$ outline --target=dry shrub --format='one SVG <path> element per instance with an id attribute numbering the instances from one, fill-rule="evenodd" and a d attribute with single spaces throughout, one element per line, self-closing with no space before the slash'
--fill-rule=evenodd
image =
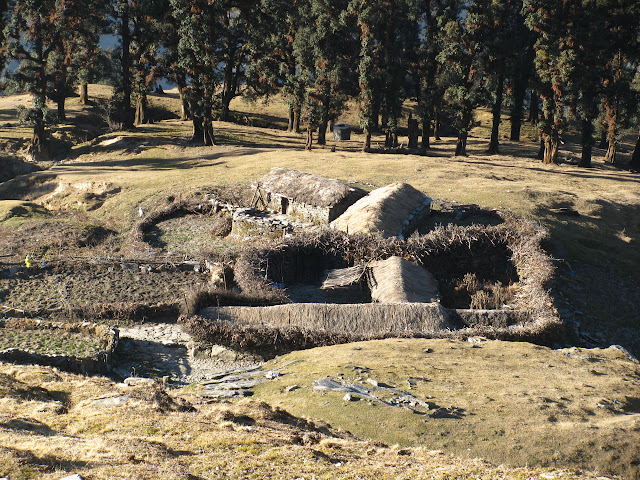
<path id="1" fill-rule="evenodd" d="M 194 315 L 204 308 L 211 306 L 242 306 L 261 307 L 281 304 L 289 301 L 281 291 L 274 289 L 273 294 L 262 292 L 262 295 L 242 292 L 237 291 L 207 286 L 203 288 L 196 288 L 187 294 L 185 294 L 184 306 L 181 306 L 180 311 L 182 315 Z"/>
<path id="2" fill-rule="evenodd" d="M 209 230 L 210 235 L 220 237 L 224 237 L 228 236 L 231 232 L 232 228 L 232 216 L 225 214 L 218 216 L 213 218 L 211 222 L 211 227 Z"/>

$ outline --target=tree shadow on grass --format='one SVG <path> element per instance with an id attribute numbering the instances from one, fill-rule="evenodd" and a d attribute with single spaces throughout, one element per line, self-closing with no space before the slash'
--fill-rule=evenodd
<path id="1" fill-rule="evenodd" d="M 622 345 L 636 357 L 640 356 L 640 312 L 636 307 L 640 302 L 640 276 L 636 267 L 640 262 L 640 224 L 636 221 L 640 216 L 640 205 L 623 205 L 601 199 L 594 202 L 600 207 L 596 218 L 579 215 L 571 198 L 538 207 L 535 214 L 550 230 L 552 242 L 549 246 L 552 256 L 558 260 L 552 296 L 564 322 L 580 333 L 569 332 L 573 344 L 586 347 L 607 347 L 612 344 Z"/>
<path id="2" fill-rule="evenodd" d="M 0 446 L 0 453 L 4 450 L 5 454 L 18 459 L 21 464 L 27 465 L 43 473 L 59 470 L 71 472 L 94 467 L 95 463 L 77 460 L 73 461 L 51 455 L 46 455 L 38 456 L 31 451 L 17 448 Z"/>

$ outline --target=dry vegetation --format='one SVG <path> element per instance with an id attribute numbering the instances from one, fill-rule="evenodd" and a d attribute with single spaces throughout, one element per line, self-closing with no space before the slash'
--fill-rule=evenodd
<path id="1" fill-rule="evenodd" d="M 578 466 L 607 474 L 616 473 L 630 479 L 637 478 L 640 467 L 640 400 L 638 396 L 640 367 L 615 348 L 587 350 L 573 348 L 556 350 L 529 344 L 488 341 L 476 337 L 468 341 L 401 339 L 356 343 L 295 352 L 268 362 L 266 368 L 280 368 L 282 375 L 277 380 L 259 385 L 255 397 L 296 414 L 323 419 L 333 426 L 346 429 L 357 435 L 403 446 L 426 445 L 465 456 L 485 458 L 492 462 L 513 465 Z M 370 378 L 378 385 L 395 387 L 431 404 L 429 413 L 415 413 L 408 409 L 388 406 L 357 398 L 346 401 L 342 392 L 324 392 L 313 389 L 313 381 L 326 377 L 371 388 Z M 384 392 L 375 395 L 384 397 Z"/>
<path id="2" fill-rule="evenodd" d="M 604 478 L 595 473 L 583 473 L 568 469 L 554 470 L 539 467 L 517 468 L 491 465 L 478 459 L 459 459 L 443 452 L 419 448 L 388 447 L 383 444 L 359 441 L 347 433 L 332 429 L 325 424 L 310 422 L 259 402 L 241 402 L 237 404 L 188 404 L 194 397 L 186 391 L 169 394 L 157 386 L 122 387 L 107 379 L 82 377 L 42 367 L 21 367 L 0 363 L 0 475 L 16 479 L 56 480 L 75 472 L 88 479 L 106 478 L 187 480 L 211 478 L 294 479 L 304 478 L 331 479 L 340 478 L 383 479 L 536 479 L 561 478 L 566 480 Z M 109 406 L 110 399 L 128 397 L 124 403 Z"/>

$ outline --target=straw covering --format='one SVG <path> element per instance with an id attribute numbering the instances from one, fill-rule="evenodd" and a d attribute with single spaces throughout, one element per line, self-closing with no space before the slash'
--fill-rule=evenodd
<path id="1" fill-rule="evenodd" d="M 422 215 L 429 212 L 430 199 L 425 195 L 410 185 L 402 183 L 395 183 L 375 190 L 349 207 L 342 215 L 332 222 L 332 226 L 336 229 L 350 234 L 363 233 L 377 233 L 386 238 L 397 236 L 402 238 L 410 229 L 411 224 Z"/>
<path id="2" fill-rule="evenodd" d="M 436 280 L 430 272 L 412 262 L 405 260 L 398 256 L 392 256 L 385 260 L 372 262 L 369 266 L 367 278 L 371 292 L 372 301 L 382 303 L 411 303 L 415 302 L 426 303 L 437 301 L 438 297 L 438 285 Z"/>
<path id="3" fill-rule="evenodd" d="M 353 336 L 357 338 L 375 338 L 389 334 L 404 334 L 409 333 L 424 334 L 428 333 L 433 334 L 454 327 L 449 319 L 450 313 L 436 302 L 431 304 L 401 304 L 393 305 L 371 304 L 290 304 L 259 308 L 247 307 L 210 307 L 201 311 L 199 315 L 213 322 L 232 325 L 236 328 L 241 326 L 245 327 L 298 328 Z"/>

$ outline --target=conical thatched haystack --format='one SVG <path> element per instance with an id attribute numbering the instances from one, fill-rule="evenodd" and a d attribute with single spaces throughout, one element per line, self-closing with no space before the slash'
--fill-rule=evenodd
<path id="1" fill-rule="evenodd" d="M 263 205 L 259 205 L 278 212 L 322 223 L 328 223 L 338 217 L 351 205 L 366 194 L 364 190 L 349 186 L 334 179 L 325 178 L 291 169 L 280 167 L 273 167 L 269 173 L 258 181 L 254 186 Z"/>
<path id="2" fill-rule="evenodd" d="M 362 233 L 377 233 L 386 238 L 395 236 L 403 238 L 411 231 L 413 225 L 424 215 L 429 214 L 431 199 L 410 185 L 401 183 L 395 183 L 375 190 L 349 207 L 346 211 L 331 224 L 335 229 L 343 231 L 349 234 Z"/>
<path id="3" fill-rule="evenodd" d="M 397 256 L 393 256 L 388 259 L 371 263 L 368 269 L 368 281 L 371 292 L 372 301 L 382 303 L 428 303 L 436 301 L 439 297 L 437 281 L 430 272 L 416 264 Z"/>

